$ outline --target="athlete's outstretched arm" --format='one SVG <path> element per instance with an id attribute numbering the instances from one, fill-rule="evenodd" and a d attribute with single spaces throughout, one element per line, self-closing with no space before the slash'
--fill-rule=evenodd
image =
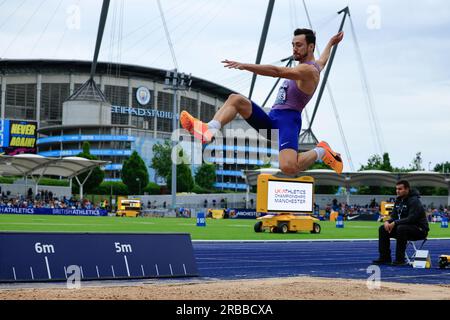
<path id="1" fill-rule="evenodd" d="M 330 39 L 327 45 L 323 51 L 320 57 L 316 61 L 316 62 L 322 70 L 323 70 L 330 56 L 331 51 L 332 47 L 340 42 L 343 38 L 344 34 L 343 32 L 339 32 Z"/>
<path id="2" fill-rule="evenodd" d="M 311 74 L 315 69 L 310 65 L 300 64 L 293 68 L 269 65 L 249 64 L 237 62 L 235 61 L 225 60 L 221 62 L 224 63 L 224 67 L 232 69 L 246 70 L 255 73 L 259 75 L 290 79 L 295 80 L 300 80 L 309 79 Z"/>

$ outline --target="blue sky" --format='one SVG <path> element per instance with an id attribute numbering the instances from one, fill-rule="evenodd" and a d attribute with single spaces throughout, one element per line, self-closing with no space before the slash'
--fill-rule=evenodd
<path id="1" fill-rule="evenodd" d="M 393 166 L 408 167 L 417 152 L 422 152 L 424 169 L 437 163 L 450 160 L 450 64 L 448 57 L 450 50 L 450 2 L 442 0 L 410 1 L 355 0 L 351 1 L 331 0 L 318 1 L 306 0 L 313 26 L 317 33 L 317 44 L 321 49 L 338 28 L 341 18 L 336 12 L 349 5 L 372 96 L 381 134 L 381 144 L 377 144 L 362 86 L 353 37 L 348 20 L 344 28 L 345 36 L 338 49 L 329 80 L 355 169 L 367 162 L 368 157 L 383 150 L 389 152 Z M 252 75 L 248 72 L 224 69 L 220 61 L 226 59 L 254 63 L 268 0 L 161 0 L 180 70 L 225 86 L 247 96 Z M 17 59 L 42 58 L 91 60 L 93 53 L 101 5 L 101 1 L 75 0 L 0 0 L 0 57 Z M 174 65 L 165 36 L 156 1 L 125 0 L 112 0 L 99 60 L 171 69 Z M 274 63 L 291 54 L 291 34 L 296 27 L 308 27 L 302 0 L 276 0 L 262 63 Z M 325 140 L 344 154 L 345 170 L 350 170 L 328 93 L 325 92 L 312 129 L 320 140 Z M 258 77 L 253 98 L 258 103 L 262 103 L 275 80 L 271 78 Z M 318 93 L 307 107 L 310 116 Z"/>

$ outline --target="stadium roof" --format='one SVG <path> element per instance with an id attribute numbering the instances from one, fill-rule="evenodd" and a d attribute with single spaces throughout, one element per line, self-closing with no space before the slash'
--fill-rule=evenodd
<path id="1" fill-rule="evenodd" d="M 433 172 L 429 171 L 422 171 L 395 173 L 378 170 L 370 170 L 355 172 L 345 172 L 340 175 L 331 170 L 322 169 L 316 170 L 308 170 L 301 173 L 297 176 L 310 176 L 314 178 L 316 185 L 355 186 L 378 186 L 393 187 L 398 180 L 405 179 L 414 187 L 423 186 L 450 188 L 450 174 L 446 173 Z M 256 185 L 258 175 L 262 173 L 275 174 L 279 176 L 289 177 L 282 174 L 279 169 L 268 168 L 270 169 L 250 170 L 244 171 L 244 175 L 249 185 Z"/>
<path id="2" fill-rule="evenodd" d="M 38 59 L 0 59 L 0 74 L 5 75 L 11 74 L 38 73 L 46 74 L 50 73 L 57 74 L 76 74 L 83 73 L 90 74 L 92 61 L 68 60 Z M 96 69 L 96 76 L 107 75 L 116 76 L 116 70 L 120 70 L 120 76 L 125 78 L 132 77 L 141 78 L 153 81 L 164 82 L 168 70 L 127 64 L 121 64 L 105 62 L 98 62 Z M 192 77 L 192 89 L 201 89 L 210 95 L 225 99 L 234 91 L 215 83 L 193 76 Z"/>
<path id="3" fill-rule="evenodd" d="M 14 156 L 0 155 L 0 176 L 41 176 L 45 175 L 66 177 L 67 178 L 71 178 L 85 172 L 104 165 L 108 163 L 107 161 L 91 160 L 79 157 L 51 158 L 33 154 L 19 154 Z"/>

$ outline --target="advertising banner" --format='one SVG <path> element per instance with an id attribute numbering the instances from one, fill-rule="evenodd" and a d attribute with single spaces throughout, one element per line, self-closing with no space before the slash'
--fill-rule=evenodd
<path id="1" fill-rule="evenodd" d="M 108 214 L 107 210 L 100 210 L 91 209 L 93 210 L 83 209 L 66 209 L 44 208 L 21 208 L 4 206 L 0 206 L 0 214 L 17 214 L 40 215 L 57 215 L 80 216 L 107 216 Z"/>
<path id="2" fill-rule="evenodd" d="M 1 153 L 7 155 L 13 155 L 25 153 L 36 153 L 37 127 L 37 122 L 30 121 L 26 121 L 12 120 L 6 119 L 1 121 L 0 126 L 0 133 Z"/>
<path id="3" fill-rule="evenodd" d="M 268 211 L 303 212 L 313 212 L 313 184 L 306 182 L 273 181 L 269 180 L 268 187 Z"/>

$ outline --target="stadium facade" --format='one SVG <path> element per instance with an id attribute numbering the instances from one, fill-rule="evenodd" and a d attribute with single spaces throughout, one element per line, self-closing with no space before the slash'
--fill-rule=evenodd
<path id="1" fill-rule="evenodd" d="M 91 62 L 68 60 L 0 60 L 1 119 L 14 122 L 36 123 L 37 129 L 36 151 L 39 155 L 54 157 L 74 156 L 81 152 L 83 141 L 89 141 L 92 153 L 100 159 L 111 162 L 105 167 L 107 180 L 120 180 L 120 173 L 124 161 L 135 149 L 149 166 L 153 157 L 152 146 L 170 139 L 172 134 L 172 118 L 173 94 L 164 84 L 167 70 L 131 65 L 107 63 L 98 63 L 94 79 L 101 91 L 92 97 L 99 105 L 98 109 L 85 105 L 82 97 L 76 96 L 79 88 L 89 79 Z M 276 167 L 278 151 L 265 141 L 263 145 L 255 135 L 246 136 L 242 132 L 252 131 L 243 119 L 238 119 L 222 129 L 221 143 L 207 146 L 208 155 L 207 160 L 216 165 L 217 175 L 216 188 L 239 190 L 248 188 L 242 176 L 242 170 L 255 168 L 269 161 Z M 203 121 L 210 121 L 216 111 L 233 92 L 227 88 L 193 76 L 191 90 L 179 92 L 177 117 L 182 110 L 186 110 Z M 149 167 L 151 182 L 164 183 L 162 179 L 156 176 L 153 169 Z M 205 152 L 198 144 L 189 141 L 190 150 Z M 199 164 L 198 160 L 190 162 L 194 173 Z M 239 134 L 227 135 L 228 129 Z M 186 140 L 182 146 L 186 147 Z"/>

